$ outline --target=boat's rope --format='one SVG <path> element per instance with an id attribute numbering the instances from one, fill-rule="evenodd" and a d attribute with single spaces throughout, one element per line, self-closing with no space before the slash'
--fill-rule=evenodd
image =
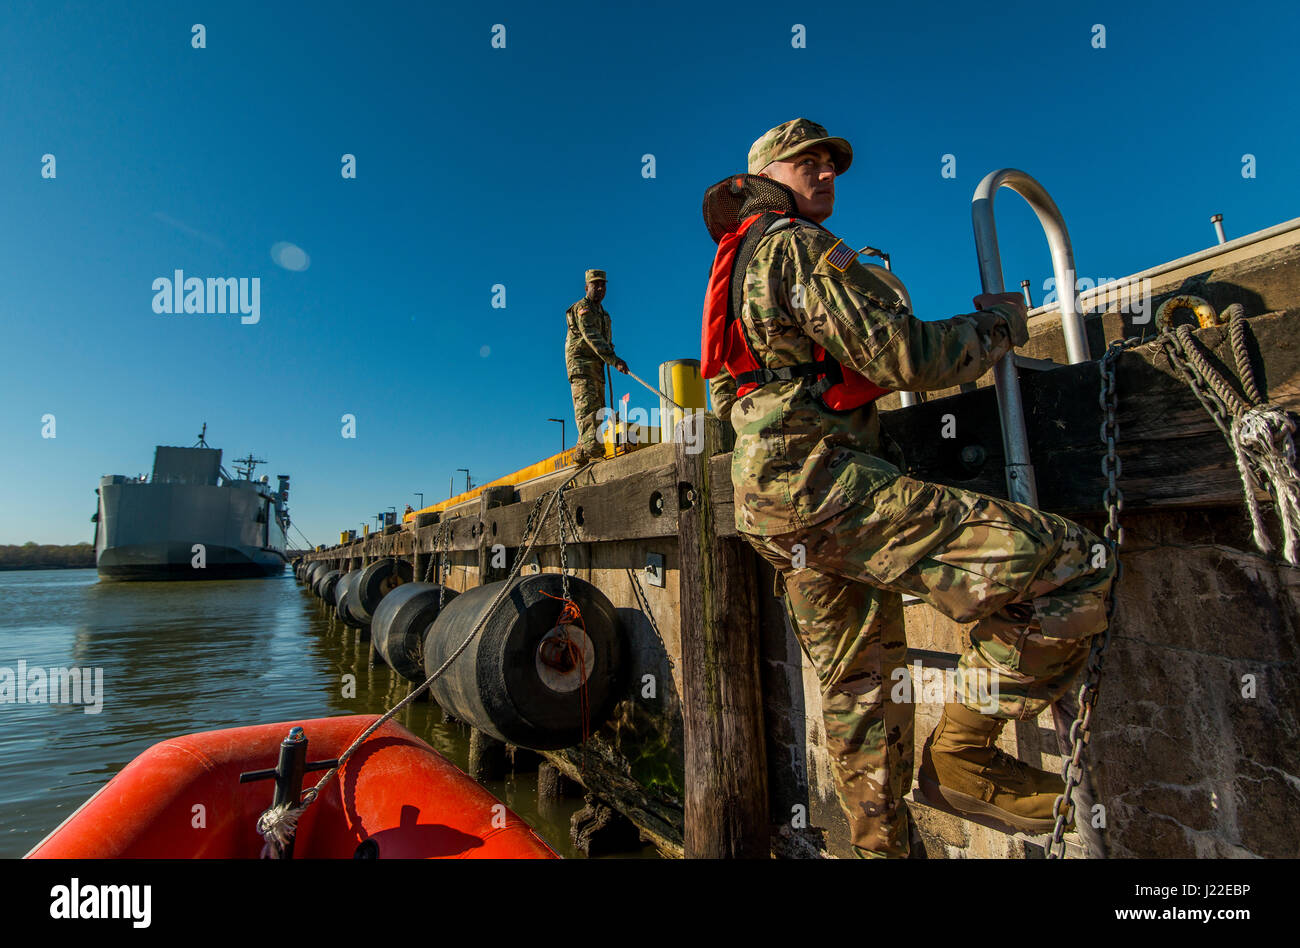
<path id="1" fill-rule="evenodd" d="M 1272 553 L 1275 549 L 1265 530 L 1257 492 L 1265 489 L 1274 499 L 1283 534 L 1283 554 L 1288 563 L 1300 566 L 1300 472 L 1296 468 L 1295 422 L 1285 410 L 1266 402 L 1259 387 L 1250 360 L 1246 339 L 1248 328 L 1243 308 L 1235 304 L 1224 312 L 1231 317 L 1228 328 L 1231 347 L 1244 396 L 1239 394 L 1201 351 L 1189 326 L 1183 325 L 1161 334 L 1160 341 L 1171 361 L 1180 371 L 1230 445 L 1240 477 L 1255 544 L 1262 553 Z"/>
<path id="2" fill-rule="evenodd" d="M 281 859 L 287 846 L 294 836 L 299 818 L 302 812 L 302 808 L 291 808 L 287 803 L 274 806 L 263 813 L 257 821 L 257 830 L 265 840 L 261 853 L 263 859 Z"/>
<path id="3" fill-rule="evenodd" d="M 262 854 L 263 858 L 280 858 L 285 843 L 292 837 L 298 820 L 306 809 L 315 802 L 326 785 L 335 778 L 348 759 L 373 733 L 431 686 L 463 652 L 495 612 L 510 590 L 512 581 L 527 558 L 557 498 L 592 461 L 580 466 L 560 485 L 546 496 L 547 500 L 542 516 L 534 523 L 530 516 L 530 528 L 526 532 L 526 546 L 514 559 L 514 564 L 498 592 L 471 631 L 439 668 L 403 699 L 369 726 L 339 757 L 335 765 L 326 772 L 314 787 L 306 791 L 298 805 L 294 807 L 283 805 L 270 808 L 263 812 L 257 821 L 257 829 L 266 841 Z"/>

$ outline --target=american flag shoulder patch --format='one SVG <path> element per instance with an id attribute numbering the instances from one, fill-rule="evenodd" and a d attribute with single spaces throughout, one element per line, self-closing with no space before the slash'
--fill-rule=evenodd
<path id="1" fill-rule="evenodd" d="M 828 265 L 841 272 L 845 272 L 848 266 L 857 256 L 855 251 L 841 240 L 837 240 L 836 244 L 827 251 L 824 258 Z"/>

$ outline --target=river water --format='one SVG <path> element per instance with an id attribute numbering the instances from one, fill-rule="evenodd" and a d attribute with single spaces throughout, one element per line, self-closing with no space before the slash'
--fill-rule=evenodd
<path id="1" fill-rule="evenodd" d="M 91 685 L 89 699 L 103 703 L 98 713 L 85 713 L 95 704 L 0 703 L 0 859 L 22 856 L 134 757 L 155 743 L 182 734 L 230 727 L 348 714 L 382 713 L 407 694 L 411 685 L 384 665 L 370 666 L 370 644 L 336 621 L 332 625 L 324 606 L 295 582 L 290 571 L 271 579 L 164 583 L 100 582 L 94 570 L 0 572 L 0 667 L 102 669 L 102 691 Z M 527 822 L 563 857 L 578 856 L 569 840 L 569 819 L 583 803 L 578 797 L 538 812 L 535 772 L 521 772 L 483 785 Z M 412 702 L 396 719 L 462 769 L 468 765 L 468 729 L 444 722 L 436 703 Z M 355 675 L 355 697 L 343 698 L 343 675 Z M 634 855 L 655 856 L 652 846 Z"/>

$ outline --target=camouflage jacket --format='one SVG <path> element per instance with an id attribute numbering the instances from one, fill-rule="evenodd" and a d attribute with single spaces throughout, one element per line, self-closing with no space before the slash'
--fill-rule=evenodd
<path id="1" fill-rule="evenodd" d="M 827 231 L 806 221 L 764 237 L 746 271 L 742 323 L 750 348 L 761 366 L 777 367 L 813 361 L 813 344 L 821 344 L 828 354 L 883 388 L 911 391 L 934 390 L 976 380 L 1011 348 L 1007 318 L 998 309 L 925 322 L 909 314 L 895 293 L 853 257 L 849 262 L 831 253 L 838 240 Z M 809 391 L 812 379 L 771 382 L 736 400 L 729 415 L 737 436 L 732 466 L 737 529 L 743 533 L 772 536 L 813 525 L 862 500 L 900 475 L 901 456 L 883 432 L 874 402 L 846 412 L 833 412 Z M 730 382 L 718 376 L 711 387 L 720 417 Z"/>
<path id="2" fill-rule="evenodd" d="M 612 344 L 611 317 L 601 304 L 585 297 L 572 305 L 565 313 L 568 330 L 566 338 L 566 363 L 570 376 L 577 374 L 590 374 L 595 368 L 598 375 L 601 362 L 613 366 L 618 360 Z"/>

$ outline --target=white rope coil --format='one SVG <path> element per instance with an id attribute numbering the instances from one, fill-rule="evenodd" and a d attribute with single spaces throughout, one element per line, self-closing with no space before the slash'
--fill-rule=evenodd
<path id="1" fill-rule="evenodd" d="M 298 820 L 305 807 L 291 807 L 287 804 L 281 804 L 263 812 L 257 822 L 257 832 L 266 840 L 259 858 L 266 859 L 281 859 L 286 847 L 295 834 Z"/>
<path id="2" fill-rule="evenodd" d="M 1293 438 L 1295 423 L 1283 410 L 1266 405 L 1249 409 L 1231 419 L 1230 435 L 1252 525 L 1254 542 L 1262 553 L 1272 553 L 1274 548 L 1265 531 L 1256 491 L 1266 489 L 1274 498 L 1284 537 L 1284 556 L 1288 563 L 1296 566 L 1300 536 L 1300 474 L 1296 468 L 1296 452 Z"/>

